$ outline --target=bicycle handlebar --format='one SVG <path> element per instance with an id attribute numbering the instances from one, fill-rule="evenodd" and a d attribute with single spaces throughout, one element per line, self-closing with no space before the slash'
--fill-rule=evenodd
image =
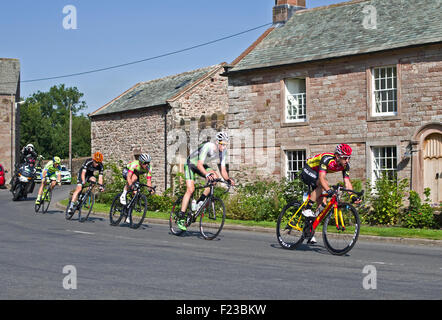
<path id="1" fill-rule="evenodd" d="M 330 187 L 334 190 L 333 194 L 337 193 L 339 191 L 349 192 L 354 194 L 358 196 L 358 197 L 362 197 L 364 193 L 364 190 L 357 192 L 353 190 L 349 189 L 347 189 L 338 185 L 334 185 Z M 329 195 L 326 193 L 321 194 L 328 197 Z"/>
<path id="2" fill-rule="evenodd" d="M 227 191 L 229 191 L 231 187 L 236 187 L 234 186 L 228 182 L 222 179 L 217 178 L 219 179 L 214 179 L 210 181 L 207 182 L 206 185 L 202 186 L 203 187 L 199 187 L 196 189 L 206 188 L 214 185 L 215 183 L 220 182 L 226 184 L 228 187 Z"/>

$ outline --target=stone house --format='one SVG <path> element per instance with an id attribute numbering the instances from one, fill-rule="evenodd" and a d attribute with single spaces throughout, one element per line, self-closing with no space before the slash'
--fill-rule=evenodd
<path id="1" fill-rule="evenodd" d="M 234 138 L 231 146 L 230 171 L 233 176 L 250 179 L 256 176 L 278 179 L 291 176 L 302 167 L 306 158 L 322 152 L 333 152 L 337 143 L 349 143 L 354 150 L 351 162 L 351 178 L 374 181 L 384 172 L 397 172 L 399 177 L 409 179 L 411 188 L 422 194 L 425 187 L 431 188 L 433 202 L 442 202 L 442 2 L 432 0 L 409 1 L 397 0 L 357 0 L 307 10 L 305 0 L 276 0 L 273 10 L 273 25 L 237 59 L 225 67 L 224 76 L 228 77 L 229 108 L 228 113 L 228 128 Z M 327 175 L 333 184 L 341 179 L 341 175 Z"/>
<path id="2" fill-rule="evenodd" d="M 162 191 L 171 186 L 176 172 L 184 172 L 184 163 L 187 156 L 199 142 L 212 138 L 217 130 L 226 127 L 225 115 L 228 109 L 227 88 L 227 78 L 220 76 L 226 63 L 216 65 L 137 84 L 89 115 L 91 119 L 91 152 L 102 151 L 106 161 L 116 161 L 121 160 L 126 163 L 136 158 L 140 153 L 149 153 L 152 157 L 153 185 L 159 186 L 157 190 Z"/>
<path id="3" fill-rule="evenodd" d="M 12 59 L 0 58 L 0 162 L 8 172 L 6 175 L 6 181 L 9 182 L 14 169 L 14 163 L 19 157 L 20 148 L 19 139 L 19 111 L 17 106 L 20 98 L 20 62 L 16 59 Z"/>

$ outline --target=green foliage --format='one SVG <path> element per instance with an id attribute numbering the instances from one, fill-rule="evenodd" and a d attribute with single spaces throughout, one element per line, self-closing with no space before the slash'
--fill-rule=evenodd
<path id="1" fill-rule="evenodd" d="M 424 192 L 426 198 L 423 204 L 418 193 L 414 191 L 410 191 L 409 199 L 409 206 L 407 212 L 405 212 L 402 223 L 404 227 L 411 228 L 437 228 L 437 223 L 434 216 L 434 211 L 430 204 L 430 200 L 429 198 L 431 190 L 427 187 Z"/>
<path id="2" fill-rule="evenodd" d="M 366 183 L 367 189 L 366 199 L 370 205 L 371 209 L 368 214 L 364 215 L 364 221 L 369 223 L 372 225 L 393 225 L 397 224 L 400 218 L 403 207 L 403 200 L 406 194 L 406 191 L 409 186 L 408 179 L 397 179 L 396 174 L 392 177 L 384 173 L 381 178 L 376 180 L 374 188 L 373 189 L 369 181 Z"/>
<path id="3" fill-rule="evenodd" d="M 227 218 L 244 220 L 265 221 L 275 221 L 284 206 L 289 202 L 296 200 L 301 202 L 304 184 L 300 180 L 288 181 L 284 179 L 280 182 L 265 180 L 258 180 L 253 182 L 237 186 L 235 194 L 230 196 L 226 201 Z"/>
<path id="4" fill-rule="evenodd" d="M 122 192 L 126 182 L 123 178 L 122 175 L 123 162 L 121 160 L 116 163 L 114 162 L 108 162 L 104 163 L 104 168 L 106 175 L 104 181 L 105 187 L 105 191 L 97 194 L 96 201 L 98 203 L 102 203 L 111 204 L 114 198 L 117 194 Z"/>
<path id="5" fill-rule="evenodd" d="M 26 99 L 24 104 L 20 108 L 20 143 L 22 147 L 29 143 L 34 145 L 38 153 L 43 155 L 47 159 L 56 155 L 62 158 L 67 158 L 69 154 L 69 109 L 72 108 L 72 149 L 73 157 L 90 156 L 90 121 L 88 117 L 77 114 L 87 107 L 85 102 L 80 100 L 83 95 L 76 87 L 66 88 L 64 84 L 60 85 L 51 87 L 48 92 L 43 92 L 39 91 Z"/>

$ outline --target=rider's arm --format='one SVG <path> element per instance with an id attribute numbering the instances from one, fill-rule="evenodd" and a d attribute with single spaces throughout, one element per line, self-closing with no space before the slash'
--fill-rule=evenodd
<path id="1" fill-rule="evenodd" d="M 103 185 L 103 176 L 101 173 L 98 178 L 98 183 L 99 185 Z"/>
<path id="2" fill-rule="evenodd" d="M 201 173 L 205 176 L 207 176 L 208 172 L 205 170 L 204 165 L 204 160 L 198 160 L 197 165 L 198 171 L 199 169 Z"/>
<path id="3" fill-rule="evenodd" d="M 322 187 L 324 191 L 326 191 L 330 189 L 328 182 L 326 179 L 326 176 L 327 172 L 325 171 L 320 170 L 319 173 L 318 181 L 320 186 Z"/>
<path id="4" fill-rule="evenodd" d="M 83 185 L 86 183 L 86 169 L 83 169 L 81 175 L 81 181 Z"/>

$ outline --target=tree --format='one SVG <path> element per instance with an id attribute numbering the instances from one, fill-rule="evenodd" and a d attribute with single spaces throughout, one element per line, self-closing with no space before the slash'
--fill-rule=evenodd
<path id="1" fill-rule="evenodd" d="M 90 121 L 88 117 L 79 112 L 87 108 L 85 101 L 82 101 L 83 94 L 75 87 L 66 88 L 64 84 L 51 87 L 48 92 L 44 92 L 38 91 L 26 99 L 20 110 L 20 142 L 22 147 L 29 143 L 34 145 L 38 153 L 43 155 L 47 159 L 57 156 L 63 158 L 67 158 L 69 154 L 69 113 L 71 107 L 72 109 L 72 124 L 73 129 L 72 144 L 72 152 L 74 157 L 90 155 Z"/>

